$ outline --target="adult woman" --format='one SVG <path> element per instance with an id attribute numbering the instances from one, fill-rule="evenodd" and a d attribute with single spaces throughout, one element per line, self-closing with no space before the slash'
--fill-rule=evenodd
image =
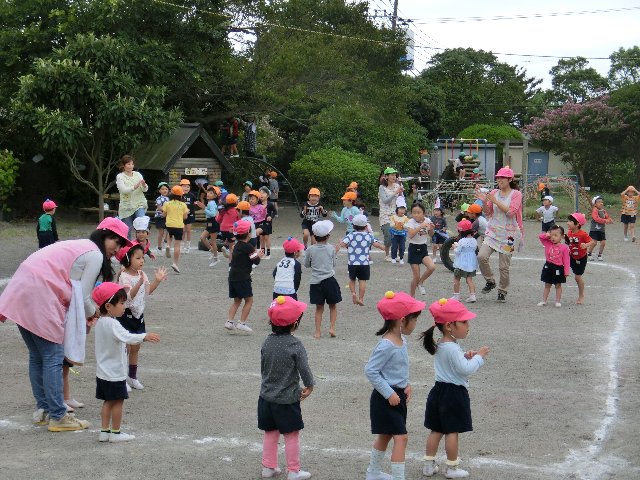
<path id="1" fill-rule="evenodd" d="M 391 167 L 387 167 L 384 171 L 382 176 L 378 194 L 379 202 L 379 219 L 384 239 L 385 257 L 385 261 L 391 261 L 390 254 L 391 241 L 390 226 L 390 216 L 395 213 L 397 199 L 403 192 L 403 186 L 397 182 L 397 170 Z"/>
<path id="2" fill-rule="evenodd" d="M 120 196 L 118 216 L 129 228 L 128 238 L 131 239 L 133 234 L 132 227 L 134 219 L 145 215 L 148 206 L 144 193 L 148 191 L 148 186 L 140 173 L 133 170 L 135 158 L 130 155 L 121 156 L 120 167 L 121 172 L 116 177 L 116 183 Z"/>
<path id="3" fill-rule="evenodd" d="M 87 328 L 99 317 L 90 295 L 100 275 L 104 281 L 112 281 L 113 277 L 110 260 L 123 245 L 132 245 L 126 237 L 128 228 L 121 220 L 107 217 L 87 239 L 72 240 L 55 243 L 32 254 L 20 265 L 0 297 L 0 321 L 11 320 L 17 324 L 21 335 L 29 351 L 29 376 L 37 407 L 33 417 L 35 423 L 42 425 L 49 423 L 48 429 L 55 432 L 88 429 L 88 422 L 76 419 L 72 414 L 67 413 L 63 402 L 62 367 L 64 358 L 76 363 L 84 362 L 84 342 Z"/>
<path id="4" fill-rule="evenodd" d="M 476 197 L 483 201 L 483 211 L 488 220 L 488 224 L 483 243 L 478 254 L 478 260 L 481 272 L 486 281 L 482 293 L 488 293 L 497 286 L 489 262 L 489 258 L 494 251 L 499 253 L 499 269 L 498 302 L 505 302 L 510 279 L 509 272 L 512 253 L 517 249 L 521 250 L 523 237 L 522 214 L 522 194 L 517 188 L 517 184 L 513 181 L 514 173 L 509 167 L 503 167 L 496 173 L 496 180 L 498 188 L 488 193 L 477 192 Z"/>

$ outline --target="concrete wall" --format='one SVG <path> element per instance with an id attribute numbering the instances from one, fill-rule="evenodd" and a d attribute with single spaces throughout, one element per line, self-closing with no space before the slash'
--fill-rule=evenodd
<path id="1" fill-rule="evenodd" d="M 505 157 L 505 163 L 509 163 L 516 174 L 522 174 L 523 170 L 523 145 L 510 145 L 508 153 Z M 548 175 L 555 176 L 574 174 L 573 173 L 570 166 L 561 161 L 561 157 L 553 152 L 549 152 Z M 543 152 L 544 150 L 535 147 L 529 146 L 529 152 Z"/>

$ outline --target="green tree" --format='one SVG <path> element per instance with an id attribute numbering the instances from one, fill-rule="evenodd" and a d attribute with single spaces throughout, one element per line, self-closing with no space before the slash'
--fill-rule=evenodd
<path id="1" fill-rule="evenodd" d="M 456 135 L 456 138 L 471 138 L 486 139 L 490 143 L 496 144 L 505 140 L 522 140 L 522 135 L 518 129 L 510 125 L 502 124 L 503 125 L 480 124 L 476 124 L 468 127 L 463 130 Z"/>
<path id="2" fill-rule="evenodd" d="M 590 67 L 586 58 L 578 56 L 573 58 L 559 60 L 557 65 L 551 68 L 552 81 L 551 98 L 559 104 L 561 104 L 568 100 L 575 102 L 582 102 L 601 95 L 607 91 L 608 87 L 608 83 L 607 79 L 600 75 L 594 68 Z"/>
<path id="3" fill-rule="evenodd" d="M 139 72 L 144 70 L 144 51 L 129 43 L 108 37 L 97 38 L 92 35 L 79 35 L 62 49 L 57 50 L 49 57 L 35 61 L 31 73 L 20 78 L 20 88 L 12 104 L 17 119 L 36 130 L 46 148 L 60 152 L 67 160 L 73 176 L 97 194 L 97 205 L 101 207 L 107 180 L 119 157 L 144 142 L 156 141 L 177 127 L 182 116 L 177 109 L 168 110 L 163 107 L 165 92 L 163 88 L 145 83 Z M 101 219 L 104 212 L 99 208 Z"/>
<path id="4" fill-rule="evenodd" d="M 611 87 L 617 89 L 628 85 L 635 84 L 640 82 L 640 47 L 635 46 L 627 49 L 621 47 L 610 55 L 611 64 L 608 77 Z"/>
<path id="5" fill-rule="evenodd" d="M 637 154 L 640 150 L 640 83 L 634 83 L 622 87 L 611 93 L 610 103 L 621 111 L 626 127 L 623 132 L 623 136 L 620 141 L 616 146 L 616 151 L 623 157 L 631 160 L 635 166 L 635 183 L 640 185 L 640 155 Z"/>
<path id="6" fill-rule="evenodd" d="M 19 174 L 19 167 L 20 161 L 15 157 L 11 151 L 4 149 L 6 150 L 0 150 L 0 220 L 2 220 L 4 213 L 11 210 L 7 207 L 7 200 L 15 190 L 16 181 Z"/>

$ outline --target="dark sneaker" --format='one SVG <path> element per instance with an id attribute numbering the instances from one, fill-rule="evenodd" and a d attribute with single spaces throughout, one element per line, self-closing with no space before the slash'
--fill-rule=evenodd
<path id="1" fill-rule="evenodd" d="M 497 301 L 500 303 L 505 303 L 506 301 L 506 293 L 500 292 L 498 292 Z"/>
<path id="2" fill-rule="evenodd" d="M 485 286 L 482 290 L 482 293 L 486 294 L 488 293 L 496 287 L 496 286 L 495 282 L 487 282 Z"/>

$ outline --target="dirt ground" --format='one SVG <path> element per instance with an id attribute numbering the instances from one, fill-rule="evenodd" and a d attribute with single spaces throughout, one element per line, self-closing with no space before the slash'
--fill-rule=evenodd
<path id="1" fill-rule="evenodd" d="M 535 307 L 543 292 L 539 278 L 544 252 L 536 237 L 540 224 L 526 223 L 527 248 L 512 261 L 512 284 L 506 304 L 497 304 L 495 294 L 481 295 L 471 310 L 477 313 L 468 338 L 460 343 L 466 349 L 489 345 L 492 349 L 485 366 L 470 379 L 474 431 L 460 435 L 461 465 L 476 479 L 640 479 L 640 412 L 638 289 L 639 245 L 622 242 L 621 224 L 609 226 L 605 261 L 589 263 L 586 274 L 587 300 L 584 306 L 573 305 L 578 292 L 572 279 L 566 284 L 563 308 Z M 139 377 L 146 389 L 133 392 L 125 405 L 123 430 L 137 437 L 127 444 L 102 444 L 98 442 L 100 402 L 95 399 L 95 371 L 92 336 L 89 340 L 87 364 L 70 377 L 73 396 L 87 405 L 77 415 L 93 424 L 88 432 L 51 433 L 30 423 L 34 408 L 27 372 L 27 352 L 14 323 L 0 324 L 0 426 L 0 477 L 4 479 L 50 479 L 119 478 L 260 479 L 261 433 L 257 428 L 256 409 L 260 383 L 260 345 L 270 330 L 266 322 L 266 309 L 271 299 L 272 271 L 283 250 L 275 250 L 253 273 L 255 304 L 249 321 L 255 331 L 252 335 L 229 334 L 223 327 L 229 305 L 225 264 L 209 269 L 206 252 L 197 252 L 181 257 L 182 275 L 173 274 L 147 302 L 147 329 L 161 334 L 161 344 L 145 344 L 140 353 Z M 364 479 L 372 438 L 367 407 L 371 390 L 362 369 L 377 341 L 374 333 L 383 323 L 374 305 L 386 290 L 408 290 L 410 278 L 409 265 L 389 265 L 377 251 L 364 307 L 355 307 L 348 298 L 346 256 L 342 251 L 336 274 L 346 299 L 339 306 L 337 338 L 329 339 L 325 322 L 322 340 L 313 340 L 313 310 L 308 309 L 297 336 L 304 342 L 318 386 L 303 404 L 302 467 L 319 479 Z M 409 340 L 413 395 L 408 414 L 409 443 L 406 470 L 408 479 L 420 479 L 427 430 L 423 427 L 425 398 L 434 381 L 433 359 L 418 343 L 416 334 L 433 324 L 428 311 L 421 316 L 415 333 Z M 0 229 L 0 290 L 21 262 L 37 247 L 33 225 L 1 224 Z M 427 284 L 427 303 L 452 293 L 452 275 L 441 264 Z M 288 207 L 274 225 L 273 245 L 279 247 L 289 234 L 300 235 L 296 212 Z M 93 225 L 62 222 L 57 225 L 62 239 L 86 237 Z M 300 300 L 308 300 L 308 272 L 304 271 Z M 330 241 L 335 242 L 344 228 L 340 225 Z M 169 265 L 163 256 L 155 264 Z M 153 261 L 144 266 L 151 273 Z M 477 276 L 476 287 L 485 285 Z M 389 454 L 384 465 L 389 472 Z"/>

